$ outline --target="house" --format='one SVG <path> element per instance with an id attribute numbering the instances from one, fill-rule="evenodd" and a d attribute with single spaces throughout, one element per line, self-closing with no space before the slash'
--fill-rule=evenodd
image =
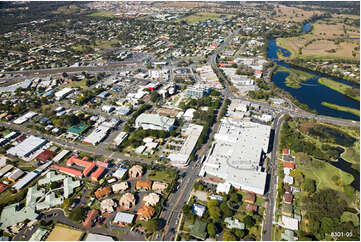
<path id="1" fill-rule="evenodd" d="M 22 169 L 17 168 L 9 174 L 8 179 L 9 180 L 13 182 L 14 182 L 19 179 L 19 178 L 25 174 L 24 171 L 20 170 Z"/>
<path id="2" fill-rule="evenodd" d="M 254 204 L 255 202 L 256 197 L 254 193 L 251 193 L 247 192 L 245 196 L 245 202 L 246 202 L 250 204 Z"/>
<path id="3" fill-rule="evenodd" d="M 136 189 L 138 190 L 149 191 L 151 189 L 152 181 L 148 180 L 138 180 L 136 183 Z"/>
<path id="4" fill-rule="evenodd" d="M 136 201 L 134 195 L 130 193 L 127 193 L 123 195 L 119 201 L 119 206 L 123 207 L 125 209 L 129 209 L 133 207 L 134 205 L 135 207 L 135 203 Z"/>
<path id="5" fill-rule="evenodd" d="M 107 213 L 105 212 L 112 213 L 114 212 L 114 207 L 118 206 L 117 205 L 112 199 L 103 199 L 105 200 L 101 201 L 100 205 L 100 209 L 102 213 Z"/>
<path id="6" fill-rule="evenodd" d="M 123 168 L 118 168 L 112 175 L 112 176 L 117 178 L 118 179 L 122 179 L 128 170 L 129 169 Z"/>
<path id="7" fill-rule="evenodd" d="M 2 183 L 0 183 L 0 194 L 6 190 L 8 186 Z"/>
<path id="8" fill-rule="evenodd" d="M 149 206 L 145 206 L 141 207 L 141 208 L 137 210 L 137 214 L 139 217 L 139 219 L 147 221 L 147 220 L 151 219 L 151 218 L 154 214 L 155 213 L 155 209 L 153 207 Z"/>
<path id="9" fill-rule="evenodd" d="M 206 207 L 202 205 L 198 204 L 194 203 L 196 204 L 193 204 L 192 209 L 193 213 L 198 216 L 201 217 L 202 217 L 205 211 L 206 211 Z"/>
<path id="10" fill-rule="evenodd" d="M 98 210 L 92 209 L 93 210 L 89 210 L 87 214 L 87 217 L 83 223 L 83 226 L 86 227 L 90 228 L 98 215 Z"/>
<path id="11" fill-rule="evenodd" d="M 292 176 L 285 175 L 284 178 L 283 182 L 288 184 L 291 185 L 294 183 L 294 180 Z"/>
<path id="12" fill-rule="evenodd" d="M 219 193 L 223 193 L 228 194 L 231 187 L 231 184 L 229 183 L 224 182 L 226 183 L 218 183 L 217 185 L 216 192 Z"/>
<path id="13" fill-rule="evenodd" d="M 247 204 L 247 208 L 246 208 L 248 212 L 256 212 L 258 209 L 257 205 L 253 204 Z"/>
<path id="14" fill-rule="evenodd" d="M 232 219 L 232 217 L 229 217 L 225 218 L 224 222 L 226 223 L 226 227 L 230 229 L 237 229 L 244 230 L 245 228 L 245 224 L 241 222 L 237 219 Z"/>
<path id="15" fill-rule="evenodd" d="M 55 154 L 54 152 L 47 150 L 45 150 L 42 152 L 37 156 L 36 157 L 35 159 L 41 162 L 45 162 L 51 159 Z"/>
<path id="16" fill-rule="evenodd" d="M 287 204 L 292 204 L 293 199 L 293 195 L 290 193 L 285 193 L 283 196 L 283 202 Z"/>
<path id="17" fill-rule="evenodd" d="M 128 189 L 129 187 L 128 183 L 126 182 L 127 181 L 123 182 L 112 185 L 112 189 L 114 193 L 117 193 L 122 192 Z"/>
<path id="18" fill-rule="evenodd" d="M 167 189 L 168 188 L 168 184 L 164 182 L 154 181 L 152 186 L 152 190 L 157 192 L 160 193 Z"/>
<path id="19" fill-rule="evenodd" d="M 126 213 L 122 212 L 117 212 L 117 213 L 113 221 L 113 223 L 118 224 L 120 226 L 125 226 L 127 224 L 132 224 L 134 220 L 135 215 L 133 214 Z"/>
<path id="20" fill-rule="evenodd" d="M 89 233 L 85 241 L 114 241 L 114 239 L 110 236 L 106 236 L 99 234 L 97 234 Z"/>
<path id="21" fill-rule="evenodd" d="M 297 219 L 286 216 L 283 215 L 280 222 L 279 223 L 280 226 L 286 229 L 293 230 L 298 230 L 298 221 Z"/>
<path id="22" fill-rule="evenodd" d="M 133 166 L 133 167 L 129 169 L 128 174 L 129 174 L 129 178 L 135 178 L 140 177 L 142 176 L 143 170 L 142 166 L 138 165 L 137 165 Z"/>
<path id="23" fill-rule="evenodd" d="M 108 195 L 111 194 L 112 191 L 110 187 L 105 187 L 103 188 L 98 189 L 95 193 L 94 193 L 97 199 L 99 199 L 100 198 Z"/>
<path id="24" fill-rule="evenodd" d="M 161 197 L 157 194 L 155 193 L 151 193 L 149 194 L 145 196 L 144 195 L 143 201 L 144 201 L 146 206 L 154 206 L 159 202 L 160 198 Z"/>
<path id="25" fill-rule="evenodd" d="M 207 232 L 206 231 L 207 227 L 207 223 L 204 222 L 199 220 L 200 219 L 196 219 L 195 223 L 193 224 L 191 228 L 190 235 L 198 239 L 205 240 L 207 236 Z"/>

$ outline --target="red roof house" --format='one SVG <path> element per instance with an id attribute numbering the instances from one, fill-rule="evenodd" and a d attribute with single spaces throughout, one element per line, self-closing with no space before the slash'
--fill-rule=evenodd
<path id="1" fill-rule="evenodd" d="M 96 163 L 94 162 L 90 162 L 87 157 L 85 157 L 82 159 L 80 159 L 76 156 L 72 156 L 72 157 L 68 159 L 66 163 L 68 165 L 66 166 L 71 166 L 75 164 L 75 165 L 80 166 L 85 168 L 83 171 L 83 176 L 87 176 L 92 172 L 96 165 Z"/>
<path id="2" fill-rule="evenodd" d="M 283 149 L 283 154 L 287 154 L 288 155 L 289 154 L 289 150 L 286 148 Z"/>
<path id="3" fill-rule="evenodd" d="M 0 183 L 0 193 L 4 192 L 7 188 L 8 186 L 2 183 Z"/>
<path id="4" fill-rule="evenodd" d="M 45 150 L 42 152 L 37 156 L 36 157 L 35 159 L 42 162 L 45 162 L 53 157 L 55 154 L 54 152 L 47 150 Z"/>
<path id="5" fill-rule="evenodd" d="M 82 178 L 83 176 L 82 172 L 78 170 L 72 168 L 61 166 L 56 165 L 52 165 L 51 167 L 58 170 L 59 171 L 66 174 L 75 177 L 73 176 L 77 177 Z"/>
<path id="6" fill-rule="evenodd" d="M 86 227 L 91 227 L 93 223 L 98 215 L 98 210 L 93 209 L 93 210 L 88 211 L 87 217 L 83 223 L 83 226 Z"/>
<path id="7" fill-rule="evenodd" d="M 91 174 L 91 180 L 96 181 L 98 181 L 100 177 L 101 177 L 105 170 L 106 169 L 102 167 L 98 167 L 96 171 Z"/>

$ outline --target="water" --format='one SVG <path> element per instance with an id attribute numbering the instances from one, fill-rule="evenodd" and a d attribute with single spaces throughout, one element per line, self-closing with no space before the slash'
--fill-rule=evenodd
<path id="1" fill-rule="evenodd" d="M 358 101 L 351 99 L 340 93 L 318 83 L 318 79 L 321 77 L 326 77 L 345 84 L 354 85 L 348 81 L 328 76 L 324 74 L 307 70 L 297 67 L 293 67 L 291 68 L 303 70 L 316 76 L 302 83 L 301 88 L 293 88 L 286 86 L 285 79 L 289 74 L 285 72 L 278 72 L 272 75 L 272 82 L 278 87 L 288 92 L 300 102 L 308 105 L 312 109 L 316 110 L 318 114 L 322 115 L 354 120 L 358 121 L 360 120 L 359 116 L 350 113 L 329 108 L 321 104 L 322 102 L 326 102 L 343 106 L 353 108 L 359 110 L 361 105 Z M 270 40 L 268 50 L 267 57 L 274 60 L 279 65 L 290 68 L 290 66 L 278 60 L 277 52 L 280 50 L 282 55 L 286 56 L 290 55 L 289 51 L 276 45 L 275 40 Z"/>
<path id="2" fill-rule="evenodd" d="M 305 24 L 302 29 L 301 33 L 305 33 L 309 31 L 310 31 L 312 22 L 308 22 L 310 23 Z"/>
<path id="3" fill-rule="evenodd" d="M 350 185 L 356 190 L 360 191 L 360 174 L 356 169 L 352 168 L 352 163 L 350 163 L 346 161 L 340 157 L 337 162 L 328 162 L 328 163 L 337 168 L 347 173 L 351 174 L 354 178 L 353 182 Z"/>

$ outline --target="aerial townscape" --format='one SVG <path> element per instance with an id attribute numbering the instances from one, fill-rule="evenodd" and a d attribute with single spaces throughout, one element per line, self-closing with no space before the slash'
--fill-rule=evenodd
<path id="1" fill-rule="evenodd" d="M 345 240 L 360 241 L 360 1 L 85 1 L 0 1 L 0 241 L 266 241 Z"/>

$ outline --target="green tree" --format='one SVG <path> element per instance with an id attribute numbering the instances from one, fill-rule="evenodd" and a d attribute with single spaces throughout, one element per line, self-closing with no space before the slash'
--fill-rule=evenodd
<path id="1" fill-rule="evenodd" d="M 159 222 L 158 219 L 150 219 L 152 220 L 148 220 L 145 224 L 145 228 L 148 233 L 153 233 L 157 231 L 159 226 Z"/>
<path id="2" fill-rule="evenodd" d="M 216 200 L 210 200 L 207 204 L 207 205 L 209 212 L 210 217 L 215 223 L 221 221 L 222 216 L 221 215 L 221 210 L 218 206 L 218 201 Z"/>
<path id="3" fill-rule="evenodd" d="M 247 215 L 244 219 L 243 221 L 247 227 L 248 228 L 250 228 L 254 226 L 255 225 L 255 221 L 251 216 Z"/>
<path id="4" fill-rule="evenodd" d="M 223 235 L 223 240 L 226 241 L 236 241 L 237 239 L 235 235 L 229 231 L 225 231 Z"/>
<path id="5" fill-rule="evenodd" d="M 314 193 L 316 190 L 316 184 L 314 180 L 309 178 L 306 178 L 304 183 L 303 184 L 302 188 L 307 192 L 310 193 Z"/>
<path id="6" fill-rule="evenodd" d="M 221 203 L 220 208 L 223 214 L 223 217 L 231 217 L 235 214 L 234 213 L 229 207 L 226 201 L 225 200 Z"/>
<path id="7" fill-rule="evenodd" d="M 216 227 L 214 223 L 209 223 L 207 226 L 207 231 L 210 237 L 213 238 L 214 238 L 217 232 L 217 231 Z"/>

